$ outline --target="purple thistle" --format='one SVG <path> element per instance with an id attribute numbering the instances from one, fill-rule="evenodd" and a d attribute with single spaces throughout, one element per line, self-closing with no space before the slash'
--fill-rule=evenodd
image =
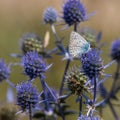
<path id="1" fill-rule="evenodd" d="M 22 110 L 29 109 L 29 105 L 32 107 L 30 108 L 35 108 L 35 107 L 38 102 L 38 95 L 39 95 L 37 91 L 36 87 L 32 86 L 32 83 L 28 82 L 24 83 L 25 82 L 22 82 L 16 86 L 17 94 L 17 105 L 19 105 L 20 106 Z"/>
<path id="2" fill-rule="evenodd" d="M 120 39 L 118 39 L 114 41 L 113 42 L 111 46 L 111 56 L 113 60 L 115 60 L 120 61 Z"/>
<path id="3" fill-rule="evenodd" d="M 97 116 L 95 116 L 89 117 L 85 115 L 81 115 L 77 120 L 101 120 L 101 118 Z"/>
<path id="4" fill-rule="evenodd" d="M 81 55 L 82 68 L 85 74 L 91 79 L 98 76 L 102 73 L 103 67 L 103 63 L 101 58 L 100 57 L 99 53 L 96 49 L 92 49 L 86 53 Z"/>
<path id="5" fill-rule="evenodd" d="M 57 20 L 58 14 L 56 10 L 52 7 L 47 8 L 44 12 L 43 17 L 43 19 L 46 24 L 52 24 L 56 22 Z"/>
<path id="6" fill-rule="evenodd" d="M 86 16 L 86 12 L 85 8 L 81 2 L 79 1 L 81 0 L 66 0 L 68 1 L 64 4 L 63 9 L 63 18 L 66 23 L 70 26 L 74 24 L 75 24 L 85 21 L 87 17 Z"/>
<path id="7" fill-rule="evenodd" d="M 25 74 L 27 75 L 32 79 L 42 75 L 45 71 L 46 73 L 46 70 L 49 68 L 46 66 L 46 62 L 43 60 L 41 56 L 39 56 L 37 52 L 29 52 L 23 56 L 22 61 L 22 66 L 23 64 Z"/>
<path id="8" fill-rule="evenodd" d="M 10 73 L 10 70 L 5 63 L 3 59 L 0 59 L 0 82 L 3 80 L 8 78 Z"/>

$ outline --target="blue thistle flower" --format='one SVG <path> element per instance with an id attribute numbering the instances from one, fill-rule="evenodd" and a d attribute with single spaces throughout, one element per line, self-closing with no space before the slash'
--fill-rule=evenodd
<path id="1" fill-rule="evenodd" d="M 0 82 L 3 80 L 8 78 L 10 73 L 10 70 L 5 63 L 3 59 L 0 59 Z"/>
<path id="2" fill-rule="evenodd" d="M 100 75 L 102 73 L 103 67 L 103 63 L 101 58 L 100 57 L 99 53 L 96 49 L 92 49 L 86 53 L 81 55 L 82 68 L 85 74 L 90 78 L 96 77 Z"/>
<path id="3" fill-rule="evenodd" d="M 38 93 L 36 87 L 32 86 L 32 83 L 28 82 L 24 83 L 25 82 L 22 82 L 16 86 L 17 94 L 17 105 L 19 105 L 20 106 L 22 110 L 29 109 L 29 104 L 32 108 L 36 108 L 35 107 L 38 102 Z"/>
<path id="4" fill-rule="evenodd" d="M 115 60 L 120 61 L 120 39 L 118 39 L 114 41 L 113 42 L 111 46 L 111 56 L 113 60 Z"/>
<path id="5" fill-rule="evenodd" d="M 79 23 L 85 21 L 87 17 L 86 14 L 86 10 L 82 3 L 81 4 L 80 0 L 66 0 L 68 1 L 64 4 L 63 9 L 63 18 L 66 23 L 70 26 L 74 24 Z"/>
<path id="6" fill-rule="evenodd" d="M 52 7 L 47 8 L 44 12 L 43 17 L 43 19 L 46 24 L 52 24 L 56 22 L 57 20 L 58 14 L 56 10 Z"/>
<path id="7" fill-rule="evenodd" d="M 32 79 L 42 75 L 42 73 L 43 73 L 49 68 L 46 66 L 46 62 L 41 58 L 43 57 L 39 56 L 37 52 L 29 52 L 25 54 L 22 59 L 22 66 L 23 64 L 25 74 L 27 75 Z"/>
<path id="8" fill-rule="evenodd" d="M 85 115 L 81 115 L 77 120 L 101 120 L 101 118 L 97 116 L 95 116 L 89 117 Z"/>

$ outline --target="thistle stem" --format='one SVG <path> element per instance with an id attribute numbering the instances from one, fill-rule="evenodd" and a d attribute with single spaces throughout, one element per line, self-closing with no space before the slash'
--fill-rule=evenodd
<path id="1" fill-rule="evenodd" d="M 79 117 L 81 117 L 82 113 L 82 96 L 80 96 L 79 107 Z"/>
<path id="2" fill-rule="evenodd" d="M 59 93 L 60 97 L 62 94 L 64 85 L 65 77 L 67 73 L 70 63 L 70 60 L 68 58 L 66 65 L 63 76 L 61 85 Z"/>
<path id="3" fill-rule="evenodd" d="M 29 120 L 32 120 L 32 115 L 31 104 L 29 102 Z"/>
<path id="4" fill-rule="evenodd" d="M 7 82 L 5 83 L 8 83 L 11 87 L 16 89 L 16 85 L 12 83 L 9 79 L 4 80 Z"/>
<path id="5" fill-rule="evenodd" d="M 108 102 L 109 106 L 112 112 L 115 119 L 115 120 L 119 120 L 119 118 L 117 114 L 116 113 L 115 108 L 114 110 L 113 106 L 109 100 Z"/>
<path id="6" fill-rule="evenodd" d="M 45 81 L 43 77 L 40 77 L 41 84 L 43 89 L 44 93 L 43 93 L 45 101 L 48 97 L 47 92 L 46 90 L 47 90 L 45 86 Z M 49 110 L 49 104 L 46 100 L 45 102 L 45 107 L 48 112 Z"/>
<path id="7" fill-rule="evenodd" d="M 93 105 L 95 103 L 96 97 L 96 86 L 97 88 L 96 79 L 96 75 L 94 78 L 94 88 L 93 101 Z"/>

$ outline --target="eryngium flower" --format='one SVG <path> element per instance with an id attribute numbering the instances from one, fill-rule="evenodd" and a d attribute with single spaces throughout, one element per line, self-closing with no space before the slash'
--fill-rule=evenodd
<path id="1" fill-rule="evenodd" d="M 69 26 L 74 24 L 82 22 L 86 20 L 86 11 L 83 5 L 80 1 L 81 0 L 66 0 L 68 1 L 64 4 L 63 9 L 63 18 L 64 20 Z"/>
<path id="2" fill-rule="evenodd" d="M 41 53 L 43 47 L 43 43 L 40 37 L 33 33 L 27 33 L 23 35 L 20 40 L 21 40 L 20 43 L 21 41 L 20 45 L 21 43 L 21 48 L 24 54 L 25 53 L 32 51 L 35 51 L 39 53 Z"/>
<path id="3" fill-rule="evenodd" d="M 86 84 L 85 83 L 89 80 L 88 79 L 83 73 L 81 73 L 80 69 L 75 67 L 76 68 L 74 68 L 70 71 L 67 73 L 66 77 L 66 81 L 68 88 L 71 92 L 71 93 L 75 94 L 80 95 L 84 92 L 87 92 L 88 91 L 88 87 L 84 85 Z"/>
<path id="4" fill-rule="evenodd" d="M 102 120 L 100 117 L 96 116 L 89 117 L 85 115 L 80 115 L 82 116 L 77 119 L 78 120 Z"/>
<path id="5" fill-rule="evenodd" d="M 120 61 L 120 39 L 118 39 L 114 41 L 113 42 L 111 46 L 111 56 L 113 60 L 115 60 Z"/>
<path id="6" fill-rule="evenodd" d="M 44 22 L 47 24 L 52 24 L 56 22 L 57 20 L 58 15 L 56 10 L 54 8 L 50 7 L 48 8 L 44 11 L 43 18 Z"/>
<path id="7" fill-rule="evenodd" d="M 3 80 L 8 78 L 10 73 L 10 70 L 2 59 L 0 59 L 0 82 Z"/>
<path id="8" fill-rule="evenodd" d="M 98 76 L 102 73 L 103 67 L 103 63 L 101 58 L 100 57 L 99 51 L 96 50 L 96 49 L 92 49 L 86 53 L 81 55 L 82 68 L 84 72 L 89 78 L 93 78 Z"/>
<path id="9" fill-rule="evenodd" d="M 32 86 L 32 83 L 28 82 L 24 83 L 25 82 L 22 82 L 16 86 L 17 94 L 17 105 L 19 105 L 20 106 L 22 110 L 29 109 L 30 105 L 32 108 L 36 108 L 35 107 L 38 102 L 38 93 L 36 87 Z"/>
<path id="10" fill-rule="evenodd" d="M 42 75 L 42 73 L 44 73 L 47 69 L 46 62 L 41 58 L 43 57 L 39 56 L 37 52 L 29 52 L 25 54 L 22 59 L 22 66 L 23 64 L 25 74 L 27 75 L 32 79 Z"/>

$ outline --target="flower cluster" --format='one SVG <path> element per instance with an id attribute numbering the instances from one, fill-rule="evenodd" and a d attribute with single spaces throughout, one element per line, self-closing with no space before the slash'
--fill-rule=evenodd
<path id="1" fill-rule="evenodd" d="M 100 47 L 101 32 L 97 33 L 91 29 L 79 29 L 79 23 L 86 21 L 89 17 L 86 12 L 86 9 L 80 0 L 65 0 L 62 10 L 63 12 L 62 19 L 67 25 L 65 26 L 69 27 L 73 25 L 74 29 L 70 31 L 70 34 L 69 33 L 64 36 L 66 40 L 70 36 L 70 39 L 67 41 L 69 45 L 64 45 L 63 36 L 61 36 L 57 33 L 55 23 L 59 22 L 58 21 L 58 13 L 53 7 L 49 7 L 44 11 L 43 16 L 44 25 L 49 24 L 55 40 L 54 44 L 54 48 L 47 48 L 50 42 L 50 35 L 48 29 L 43 40 L 37 35 L 33 33 L 27 33 L 21 37 L 21 45 L 22 55 L 14 54 L 10 55 L 22 61 L 18 63 L 10 63 L 8 67 L 2 59 L 0 59 L 0 82 L 4 80 L 7 83 L 16 90 L 16 96 L 14 96 L 13 92 L 10 88 L 6 95 L 7 101 L 12 103 L 16 102 L 15 105 L 20 106 L 17 108 L 21 110 L 16 113 L 26 112 L 29 116 L 29 120 L 33 118 L 41 120 L 57 120 L 60 116 L 63 120 L 67 120 L 65 116 L 79 113 L 77 120 L 102 120 L 101 116 L 103 116 L 102 113 L 103 107 L 108 104 L 115 119 L 116 120 L 120 119 L 119 118 L 114 107 L 112 103 L 112 99 L 118 101 L 118 93 L 120 89 L 119 81 L 120 65 L 120 38 L 114 41 L 111 46 L 111 53 L 112 61 L 107 64 L 108 65 L 103 66 L 103 61 L 107 60 L 100 56 L 102 52 L 102 47 Z M 57 64 L 52 63 L 57 66 L 59 61 L 58 59 L 67 60 L 66 62 L 64 72 L 62 77 L 58 76 L 55 82 L 61 83 L 60 85 L 60 89 L 56 89 L 51 87 L 47 84 L 48 81 L 52 83 L 51 77 L 44 73 L 53 65 L 52 64 L 48 65 L 46 63 L 51 60 L 58 55 L 62 57 L 57 57 Z M 23 67 L 24 76 L 28 76 L 27 80 L 19 82 L 17 85 L 11 82 L 9 79 L 12 78 L 10 72 L 15 73 L 14 69 L 10 70 L 14 65 L 19 65 Z M 108 79 L 112 75 L 103 73 L 103 70 L 111 65 L 116 62 L 117 63 L 116 70 L 114 77 L 112 77 L 113 83 L 110 91 L 107 91 L 107 89 L 104 85 L 104 81 Z M 17 118 L 15 115 L 16 111 L 12 110 L 11 113 L 9 110 L 2 108 L 0 111 L 0 120 L 16 120 Z M 70 110 L 72 106 L 69 104 L 67 104 L 67 100 L 71 98 L 77 102 L 77 104 L 79 103 L 78 111 Z M 56 74 L 50 71 L 50 72 L 54 78 L 55 75 Z M 98 106 L 101 110 L 101 114 L 97 110 Z M 69 66 L 73 66 L 71 70 L 69 70 Z M 65 65 L 62 62 L 61 66 L 63 67 Z M 97 97 L 97 91 L 100 94 Z M 57 71 L 61 70 L 57 67 Z M 78 65 L 80 67 L 74 67 Z M 34 84 L 37 84 L 35 88 Z M 61 77 L 63 79 L 60 81 Z M 102 98 L 97 98 L 100 96 Z M 76 65 L 72 65 L 75 63 Z M 38 89 L 40 92 L 39 94 Z M 18 66 L 19 71 L 20 70 Z"/>
<path id="2" fill-rule="evenodd" d="M 41 76 L 43 72 L 44 73 L 47 69 L 46 62 L 43 60 L 41 56 L 39 56 L 37 52 L 29 52 L 23 56 L 22 61 L 22 66 L 23 64 L 25 74 L 29 76 L 31 79 Z"/>
<path id="3" fill-rule="evenodd" d="M 21 44 L 20 42 L 21 46 L 21 50 L 23 51 L 23 53 L 31 52 L 29 51 L 34 51 L 40 53 L 41 53 L 43 46 L 43 42 L 40 37 L 33 33 L 27 33 L 23 35 L 20 40 L 21 40 Z"/>
<path id="4" fill-rule="evenodd" d="M 79 68 L 73 67 L 75 68 L 71 68 L 73 69 L 67 73 L 66 78 L 66 82 L 68 86 L 68 89 L 73 93 L 79 95 L 83 94 L 84 92 L 88 92 L 88 88 L 89 89 L 86 85 L 85 87 L 85 84 L 88 80 L 87 76 L 86 76 L 81 72 Z"/>
<path id="5" fill-rule="evenodd" d="M 32 86 L 32 84 L 28 82 L 29 83 L 25 83 L 23 82 L 21 83 L 16 86 L 17 94 L 17 105 L 19 105 L 23 111 L 24 110 L 29 109 L 29 107 L 35 108 L 36 104 L 39 102 L 38 97 L 38 93 L 36 87 Z"/>
<path id="6" fill-rule="evenodd" d="M 81 0 L 69 0 L 64 4 L 63 11 L 63 19 L 65 20 L 66 24 L 70 25 L 68 26 L 82 22 L 86 20 L 86 12 L 85 8 L 81 2 L 79 1 Z"/>
<path id="7" fill-rule="evenodd" d="M 84 72 L 89 78 L 93 78 L 100 75 L 102 73 L 103 67 L 103 62 L 99 55 L 99 52 L 95 49 L 91 49 L 91 50 L 84 54 L 83 53 L 81 57 L 82 67 Z"/>
<path id="8" fill-rule="evenodd" d="M 54 8 L 50 7 L 48 8 L 44 11 L 43 18 L 44 22 L 47 24 L 52 24 L 56 22 L 57 22 L 57 18 L 58 16 L 57 12 Z"/>

